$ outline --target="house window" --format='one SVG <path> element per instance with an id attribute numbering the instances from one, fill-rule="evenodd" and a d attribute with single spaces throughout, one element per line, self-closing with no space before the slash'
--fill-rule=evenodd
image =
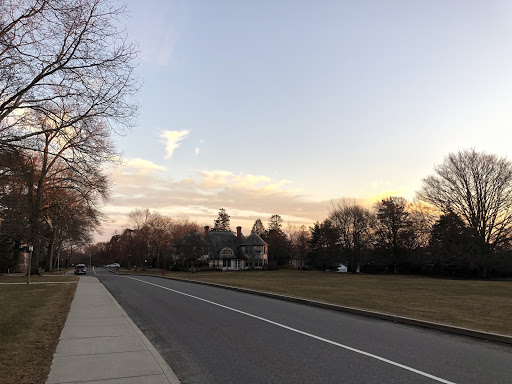
<path id="1" fill-rule="evenodd" d="M 227 247 L 226 247 L 221 250 L 220 255 L 234 255 L 234 253 L 232 249 Z"/>

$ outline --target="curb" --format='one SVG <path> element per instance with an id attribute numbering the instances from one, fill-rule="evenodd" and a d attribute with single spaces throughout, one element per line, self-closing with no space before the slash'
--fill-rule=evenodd
<path id="1" fill-rule="evenodd" d="M 299 303 L 311 306 L 359 315 L 389 321 L 452 333 L 455 334 L 477 338 L 489 341 L 498 342 L 512 345 L 512 337 L 504 335 L 448 325 L 384 313 L 332 304 L 291 296 L 282 295 L 266 292 L 231 286 L 201 281 L 184 279 L 173 277 L 144 274 L 137 274 L 141 276 L 153 277 L 210 286 L 237 291 L 286 301 Z M 116 272 L 110 271 L 117 275 L 124 276 Z"/>

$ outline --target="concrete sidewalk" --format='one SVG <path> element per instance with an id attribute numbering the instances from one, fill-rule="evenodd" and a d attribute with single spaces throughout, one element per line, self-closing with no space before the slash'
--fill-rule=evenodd
<path id="1" fill-rule="evenodd" d="M 62 331 L 46 384 L 64 383 L 133 384 L 178 384 L 179 380 L 150 342 L 128 316 L 97 278 L 88 275 L 80 278 L 67 320 Z"/>

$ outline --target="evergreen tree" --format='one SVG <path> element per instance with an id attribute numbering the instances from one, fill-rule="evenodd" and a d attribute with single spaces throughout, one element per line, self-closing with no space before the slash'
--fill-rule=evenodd
<path id="1" fill-rule="evenodd" d="M 230 216 L 229 216 L 224 208 L 221 208 L 218 214 L 218 218 L 214 221 L 214 226 L 211 231 L 230 231 Z"/>
<path id="2" fill-rule="evenodd" d="M 261 235 L 265 233 L 265 229 L 263 224 L 261 220 L 258 218 L 255 222 L 252 228 L 252 231 L 250 232 L 253 232 L 261 236 Z"/>
<path id="3" fill-rule="evenodd" d="M 411 224 L 408 219 L 409 213 L 407 210 L 407 202 L 403 197 L 391 196 L 384 199 L 374 205 L 377 211 L 376 232 L 376 241 L 377 245 L 389 251 L 392 257 L 394 273 L 398 273 L 401 262 L 402 256 L 407 247 L 408 240 L 411 235 Z"/>
<path id="4" fill-rule="evenodd" d="M 439 218 L 432 228 L 430 246 L 434 257 L 433 262 L 436 272 L 452 275 L 459 275 L 470 272 L 471 256 L 474 252 L 475 246 L 474 236 L 472 236 L 472 230 L 466 226 L 462 218 L 452 211 Z"/>
<path id="5" fill-rule="evenodd" d="M 282 232 L 282 226 L 283 220 L 280 215 L 276 214 L 273 214 L 269 219 L 269 225 L 268 232 L 273 231 L 277 231 Z"/>
<path id="6" fill-rule="evenodd" d="M 286 264 L 290 258 L 290 244 L 286 235 L 282 229 L 283 220 L 280 215 L 274 214 L 269 219 L 269 228 L 265 231 L 265 235 L 263 238 L 269 245 L 269 267 L 272 266 L 276 269 L 278 265 Z"/>
<path id="7" fill-rule="evenodd" d="M 346 258 L 342 258 L 340 248 L 337 243 L 338 241 L 338 234 L 336 228 L 329 219 L 325 219 L 323 223 L 315 222 L 314 227 L 310 227 L 311 237 L 310 235 L 309 245 L 311 249 L 310 253 L 311 265 L 316 269 L 324 270 L 342 262 L 346 265 L 348 264 Z"/>

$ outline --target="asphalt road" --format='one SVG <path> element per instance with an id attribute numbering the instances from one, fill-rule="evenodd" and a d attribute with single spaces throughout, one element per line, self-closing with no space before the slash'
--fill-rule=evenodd
<path id="1" fill-rule="evenodd" d="M 183 383 L 507 383 L 512 383 L 512 346 L 349 314 L 212 287 L 151 277 L 118 276 L 97 268 L 96 275 L 158 350 Z"/>

